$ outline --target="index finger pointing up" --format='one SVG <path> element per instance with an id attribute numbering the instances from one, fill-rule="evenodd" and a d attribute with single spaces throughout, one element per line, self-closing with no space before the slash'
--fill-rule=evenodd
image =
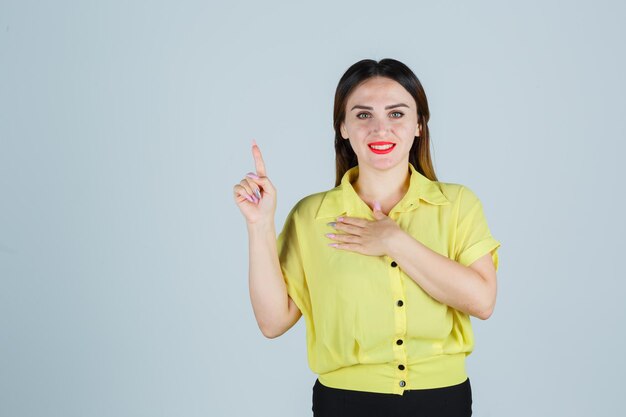
<path id="1" fill-rule="evenodd" d="M 252 151 L 255 162 L 256 171 L 257 175 L 262 176 L 266 176 L 266 170 L 264 162 L 261 153 L 260 149 L 256 143 L 253 138 Z"/>

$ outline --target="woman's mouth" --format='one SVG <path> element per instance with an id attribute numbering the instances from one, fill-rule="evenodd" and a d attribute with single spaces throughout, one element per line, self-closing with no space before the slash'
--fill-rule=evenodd
<path id="1" fill-rule="evenodd" d="M 371 151 L 377 154 L 385 154 L 391 152 L 391 150 L 395 148 L 396 143 L 386 142 L 375 142 L 373 143 L 367 144 Z"/>

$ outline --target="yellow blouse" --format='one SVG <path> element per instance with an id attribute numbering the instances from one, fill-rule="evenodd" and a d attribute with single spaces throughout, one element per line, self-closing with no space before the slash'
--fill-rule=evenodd
<path id="1" fill-rule="evenodd" d="M 296 203 L 287 216 L 282 230 L 277 238 L 278 254 L 288 293 L 302 312 L 306 326 L 308 364 L 323 385 L 336 388 L 373 392 L 402 394 L 404 390 L 434 388 L 459 384 L 466 380 L 465 357 L 473 351 L 474 339 L 469 316 L 432 298 L 388 256 L 369 256 L 328 246 L 332 241 L 324 235 L 337 230 L 326 224 L 343 215 L 374 220 L 372 211 L 351 186 L 358 175 L 359 166 L 355 166 L 346 172 L 338 186 L 330 190 L 306 196 Z M 388 214 L 403 230 L 434 251 L 467 266 L 490 251 L 497 270 L 498 264 L 497 248 L 501 245 L 491 234 L 484 216 L 481 202 L 468 187 L 458 184 L 433 181 L 420 174 L 410 162 L 410 185 L 406 194 Z"/>

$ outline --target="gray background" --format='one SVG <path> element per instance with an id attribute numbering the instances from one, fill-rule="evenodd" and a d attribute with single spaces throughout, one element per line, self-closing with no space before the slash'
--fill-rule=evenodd
<path id="1" fill-rule="evenodd" d="M 332 103 L 337 80 L 352 63 L 364 58 L 397 58 L 410 66 L 422 81 L 430 103 L 433 160 L 440 180 L 468 185 L 483 202 L 492 234 L 501 241 L 498 298 L 495 312 L 487 322 L 472 318 L 477 343 L 467 360 L 476 416 L 612 416 L 620 414 L 625 366 L 623 253 L 625 228 L 623 217 L 625 54 L 625 9 L 619 1 L 431 2 L 178 2 L 0 1 L 0 416 L 311 416 L 311 389 L 317 376 L 308 369 L 303 319 L 281 338 L 266 340 L 258 330 L 248 295 L 247 230 L 231 190 L 253 166 L 250 139 L 257 139 L 278 192 L 277 233 L 289 209 L 302 197 L 334 187 Z"/>

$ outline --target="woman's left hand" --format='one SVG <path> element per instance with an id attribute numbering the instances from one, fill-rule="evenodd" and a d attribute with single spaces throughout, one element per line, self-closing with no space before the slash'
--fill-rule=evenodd
<path id="1" fill-rule="evenodd" d="M 373 212 L 375 220 L 343 216 L 341 222 L 338 218 L 336 222 L 335 229 L 343 233 L 335 233 L 334 236 L 325 235 L 335 242 L 328 244 L 339 249 L 348 250 L 371 256 L 382 256 L 389 253 L 390 244 L 402 231 L 395 221 L 383 213 L 380 209 L 380 205 L 376 201 Z"/>

